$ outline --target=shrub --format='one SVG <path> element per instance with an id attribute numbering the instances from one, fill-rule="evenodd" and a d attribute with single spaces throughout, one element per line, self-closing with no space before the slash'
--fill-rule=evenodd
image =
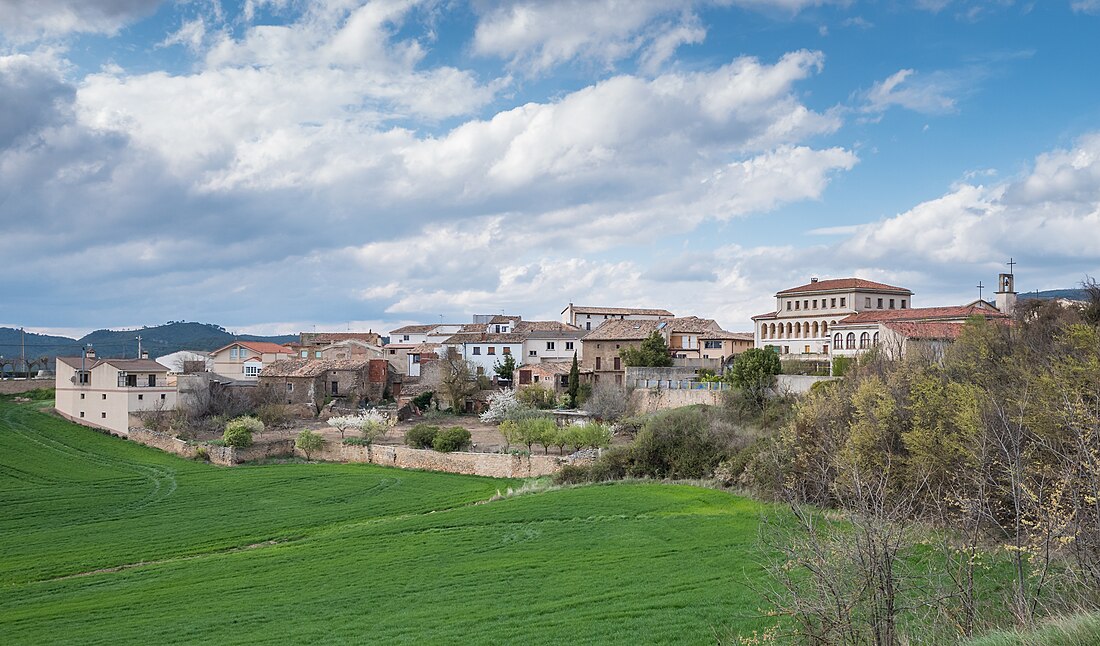
<path id="1" fill-rule="evenodd" d="M 266 403 L 259 406 L 256 410 L 256 417 L 263 423 L 265 427 L 280 427 L 288 425 L 292 418 L 289 407 L 284 404 L 274 403 Z"/>
<path id="2" fill-rule="evenodd" d="M 833 376 L 842 377 L 847 373 L 853 362 L 851 357 L 841 356 L 837 356 L 833 358 L 832 370 Z"/>
<path id="3" fill-rule="evenodd" d="M 489 406 L 487 410 L 480 415 L 481 422 L 496 424 L 508 419 L 510 414 L 516 409 L 522 407 L 517 398 L 517 394 L 515 390 L 509 388 L 504 389 L 492 394 L 489 398 Z"/>
<path id="4" fill-rule="evenodd" d="M 592 393 L 583 404 L 583 409 L 598 419 L 604 421 L 615 421 L 628 414 L 630 406 L 630 391 L 622 386 L 615 385 L 608 383 L 600 382 Z"/>
<path id="5" fill-rule="evenodd" d="M 342 440 L 342 445 L 357 446 L 366 446 L 367 444 L 363 438 L 359 437 L 350 437 Z"/>
<path id="6" fill-rule="evenodd" d="M 537 409 L 549 409 L 554 408 L 557 403 L 556 396 L 552 390 L 541 385 L 535 384 L 523 388 L 517 391 L 517 398 L 519 402 L 527 406 Z"/>
<path id="7" fill-rule="evenodd" d="M 311 459 L 312 453 L 321 449 L 325 442 L 324 438 L 320 434 L 311 432 L 307 429 L 303 429 L 297 436 L 295 440 L 295 446 L 306 454 L 306 460 Z"/>
<path id="8" fill-rule="evenodd" d="M 253 442 L 252 433 L 261 433 L 264 429 L 264 423 L 255 417 L 243 416 L 234 419 L 227 423 L 225 429 L 222 439 L 226 446 L 231 446 L 240 448 L 251 446 Z"/>
<path id="9" fill-rule="evenodd" d="M 430 406 L 434 395 L 434 391 L 425 391 L 411 400 L 411 403 L 418 409 L 422 411 L 428 409 Z"/>
<path id="10" fill-rule="evenodd" d="M 407 446 L 424 449 L 432 448 L 434 440 L 440 430 L 438 426 L 423 424 L 417 424 L 407 431 L 405 437 L 405 442 Z"/>
<path id="11" fill-rule="evenodd" d="M 471 435 L 468 430 L 460 426 L 454 426 L 438 431 L 432 441 L 432 448 L 437 451 L 442 452 L 448 452 L 459 451 L 468 446 L 471 440 Z"/>
<path id="12" fill-rule="evenodd" d="M 206 461 L 210 461 L 209 450 L 204 446 L 197 446 L 195 452 L 194 459 L 199 460 Z"/>
<path id="13" fill-rule="evenodd" d="M 719 424 L 711 410 L 701 407 L 687 407 L 671 410 L 650 418 L 638 435 L 632 448 L 633 474 L 663 478 L 703 478 L 711 476 L 718 464 L 731 455 L 733 438 L 726 428 Z"/>

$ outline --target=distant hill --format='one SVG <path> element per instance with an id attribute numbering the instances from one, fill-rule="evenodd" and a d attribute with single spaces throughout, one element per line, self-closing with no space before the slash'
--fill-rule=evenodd
<path id="1" fill-rule="evenodd" d="M 194 350 L 209 351 L 222 347 L 235 340 L 268 341 L 281 344 L 299 340 L 297 335 L 264 336 L 248 335 L 233 335 L 218 325 L 179 321 L 163 325 L 123 331 L 109 330 L 97 330 L 79 339 L 57 336 L 27 333 L 25 339 L 27 360 L 45 356 L 50 359 L 51 366 L 56 356 L 79 356 L 82 347 L 90 343 L 99 357 L 122 358 L 133 358 L 137 356 L 137 335 L 142 337 L 142 346 L 153 358 L 181 350 Z M 0 356 L 9 359 L 22 356 L 21 334 L 18 329 L 0 327 Z"/>
<path id="2" fill-rule="evenodd" d="M 1081 301 L 1088 301 L 1085 289 L 1076 288 L 1071 289 L 1059 289 L 1038 291 L 1022 293 L 1018 295 L 1018 299 L 1034 299 L 1039 300 L 1062 299 Z"/>

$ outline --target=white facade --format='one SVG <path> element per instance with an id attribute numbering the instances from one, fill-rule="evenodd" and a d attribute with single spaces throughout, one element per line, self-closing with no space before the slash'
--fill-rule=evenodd
<path id="1" fill-rule="evenodd" d="M 55 407 L 60 414 L 74 422 L 123 434 L 127 433 L 131 423 L 131 415 L 144 411 L 175 409 L 177 400 L 176 388 L 167 384 L 167 368 L 149 359 L 97 359 L 93 356 L 83 359 L 79 358 L 57 358 L 55 380 Z"/>
<path id="2" fill-rule="evenodd" d="M 776 312 L 754 317 L 754 345 L 758 348 L 773 347 L 781 354 L 827 356 L 835 349 L 830 328 L 848 316 L 860 312 L 872 310 L 906 310 L 912 307 L 912 292 L 906 289 L 859 279 L 851 278 L 820 281 L 812 280 L 809 284 L 776 293 Z"/>
<path id="3" fill-rule="evenodd" d="M 557 362 L 571 360 L 576 352 L 579 361 L 581 358 L 581 347 L 580 338 L 565 338 L 559 335 L 545 334 L 540 336 L 538 332 L 530 332 L 523 343 L 522 354 L 522 363 L 531 364 L 552 361 Z"/>
<path id="4" fill-rule="evenodd" d="M 478 374 L 483 374 L 490 377 L 495 374 L 494 366 L 498 362 L 502 362 L 506 356 L 511 355 L 518 366 L 523 363 L 523 339 L 493 339 L 491 335 L 485 335 L 487 339 L 481 340 L 457 341 L 449 341 L 443 345 L 442 353 L 446 353 L 447 349 L 452 348 L 457 352 L 459 356 L 474 365 Z"/>
<path id="5" fill-rule="evenodd" d="M 571 303 L 562 311 L 562 322 L 579 328 L 584 331 L 594 330 L 604 323 L 611 320 L 658 320 L 670 318 L 674 316 L 671 312 L 661 309 L 601 307 L 578 306 Z"/>

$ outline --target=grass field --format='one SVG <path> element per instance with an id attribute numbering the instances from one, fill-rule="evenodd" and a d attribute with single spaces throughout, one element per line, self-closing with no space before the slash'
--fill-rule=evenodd
<path id="1" fill-rule="evenodd" d="M 751 588 L 762 576 L 753 556 L 760 504 L 708 489 L 652 484 L 622 484 L 547 491 L 475 505 L 517 482 L 355 465 L 294 464 L 221 468 L 182 459 L 81 428 L 0 398 L 0 642 L 11 644 L 54 643 L 105 644 L 134 643 L 714 643 L 713 630 L 750 633 L 774 622 L 759 616 L 760 598 Z"/>

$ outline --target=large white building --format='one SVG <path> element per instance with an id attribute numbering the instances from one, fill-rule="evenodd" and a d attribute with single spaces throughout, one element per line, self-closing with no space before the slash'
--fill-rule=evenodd
<path id="1" fill-rule="evenodd" d="M 851 314 L 868 311 L 908 310 L 912 305 L 912 292 L 907 289 L 858 278 L 848 278 L 820 280 L 813 278 L 809 283 L 781 291 L 776 294 L 776 311 L 754 316 L 754 345 L 758 348 L 773 347 L 781 354 L 828 356 L 833 348 L 833 337 L 829 329 Z"/>
<path id="2" fill-rule="evenodd" d="M 97 359 L 94 350 L 90 349 L 84 357 L 57 357 L 55 377 L 55 407 L 58 413 L 75 422 L 125 435 L 131 424 L 131 416 L 144 411 L 175 409 L 177 394 L 176 388 L 167 384 L 168 368 L 146 357 L 138 359 Z"/>
<path id="3" fill-rule="evenodd" d="M 671 318 L 675 315 L 664 309 L 602 307 L 581 306 L 570 303 L 562 312 L 562 322 L 587 331 L 594 330 L 607 321 L 614 320 L 657 320 Z"/>

